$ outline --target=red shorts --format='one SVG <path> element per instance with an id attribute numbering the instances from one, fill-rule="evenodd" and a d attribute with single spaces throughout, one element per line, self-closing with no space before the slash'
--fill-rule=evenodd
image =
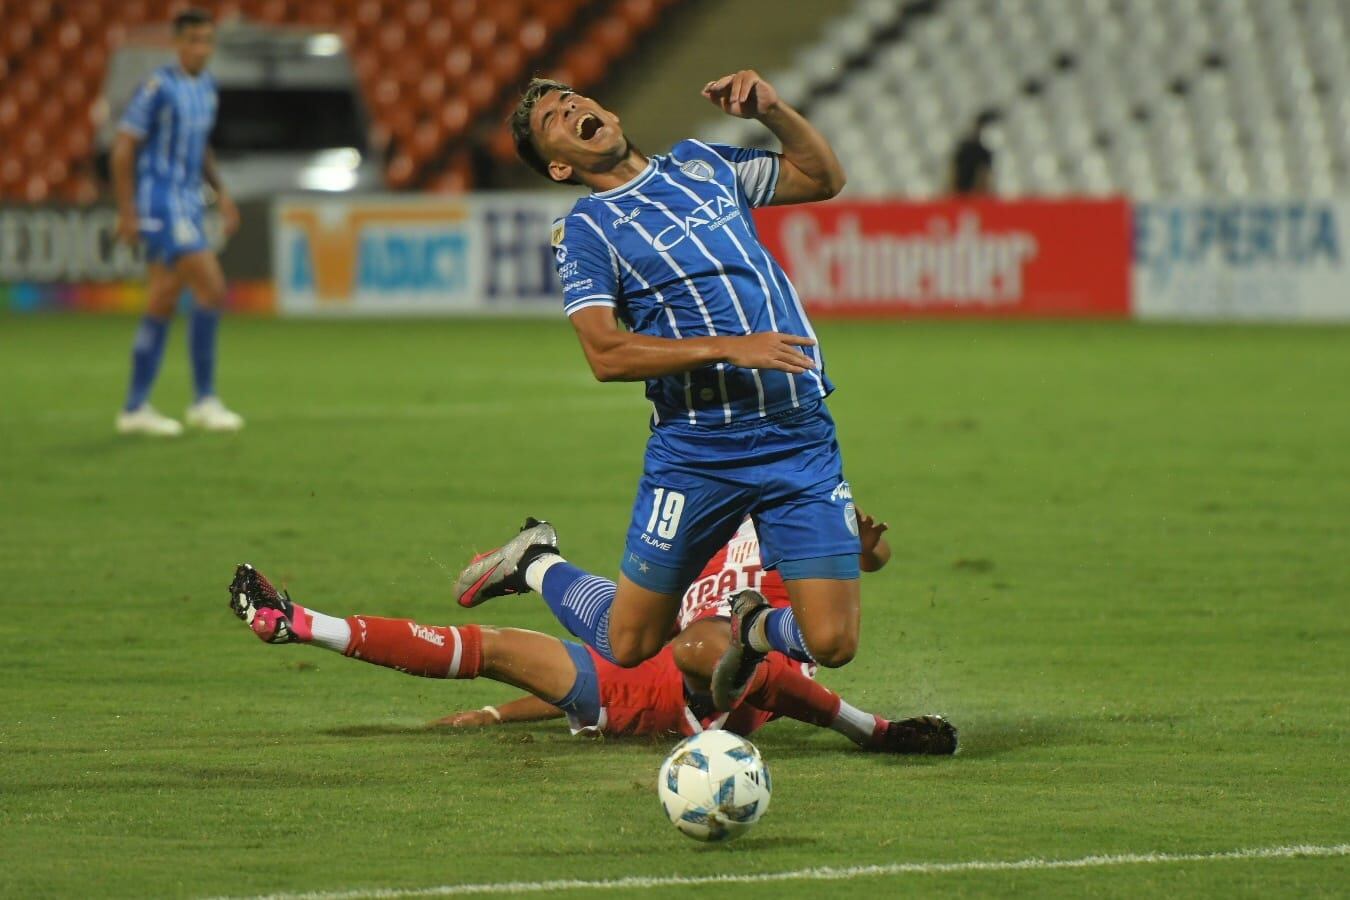
<path id="1" fill-rule="evenodd" d="M 602 714 L 596 730 L 608 735 L 631 735 L 664 734 L 675 736 L 693 733 L 686 719 L 683 679 L 675 663 L 672 649 L 667 645 L 655 656 L 632 668 L 620 667 L 603 658 L 591 648 L 587 648 L 595 665 L 598 680 Z"/>
<path id="2" fill-rule="evenodd" d="M 644 735 L 687 736 L 703 729 L 723 728 L 745 737 L 777 718 L 776 714 L 743 703 L 726 715 L 698 721 L 687 708 L 683 687 L 683 677 L 676 666 L 671 648 L 667 645 L 654 657 L 633 668 L 625 669 L 607 661 L 592 649 L 588 648 L 596 668 L 602 712 L 596 730 L 611 736 Z M 780 668 L 802 668 L 801 664 L 774 652 L 768 656 L 764 664 L 772 669 Z M 813 678 L 813 666 L 807 676 Z"/>

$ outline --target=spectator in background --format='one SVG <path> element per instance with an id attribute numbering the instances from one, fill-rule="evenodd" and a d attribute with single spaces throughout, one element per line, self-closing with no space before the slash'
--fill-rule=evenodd
<path id="1" fill-rule="evenodd" d="M 993 154 L 986 142 L 986 128 L 997 120 L 997 113 L 987 110 L 977 116 L 970 129 L 957 144 L 953 152 L 949 183 L 949 192 L 960 195 L 985 195 L 993 193 Z"/>

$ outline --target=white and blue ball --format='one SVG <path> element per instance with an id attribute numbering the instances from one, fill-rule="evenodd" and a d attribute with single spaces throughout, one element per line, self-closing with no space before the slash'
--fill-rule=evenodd
<path id="1" fill-rule="evenodd" d="M 713 842 L 730 840 L 749 830 L 767 811 L 771 792 L 770 775 L 757 748 L 744 738 L 724 730 L 708 730 L 687 738 L 675 747 L 662 765 L 658 779 L 658 792 L 664 811 L 678 830 L 695 840 Z"/>

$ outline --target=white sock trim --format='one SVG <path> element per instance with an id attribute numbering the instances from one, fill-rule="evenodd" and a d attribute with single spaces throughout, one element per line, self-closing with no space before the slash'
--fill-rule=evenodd
<path id="1" fill-rule="evenodd" d="M 871 714 L 860 710 L 841 699 L 839 712 L 835 720 L 830 726 L 834 730 L 842 734 L 857 745 L 865 745 L 870 741 L 876 726 L 876 718 Z"/>
<path id="2" fill-rule="evenodd" d="M 533 591 L 543 594 L 543 579 L 548 570 L 555 565 L 566 562 L 559 554 L 547 553 L 539 556 L 529 564 L 525 573 L 525 581 Z"/>
<path id="3" fill-rule="evenodd" d="M 309 609 L 305 610 L 311 616 L 312 643 L 322 646 L 340 653 L 345 651 L 351 639 L 351 629 L 345 619 L 336 618 Z"/>
<path id="4" fill-rule="evenodd" d="M 763 609 L 754 619 L 747 633 L 747 642 L 752 649 L 764 653 L 768 653 L 774 649 L 767 636 L 768 609 Z"/>

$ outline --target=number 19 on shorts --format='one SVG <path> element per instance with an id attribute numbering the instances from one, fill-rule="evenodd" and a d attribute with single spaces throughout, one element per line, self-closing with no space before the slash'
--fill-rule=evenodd
<path id="1" fill-rule="evenodd" d="M 654 489 L 653 508 L 645 530 L 667 540 L 675 538 L 685 503 L 685 496 L 681 493 L 658 487 Z"/>

